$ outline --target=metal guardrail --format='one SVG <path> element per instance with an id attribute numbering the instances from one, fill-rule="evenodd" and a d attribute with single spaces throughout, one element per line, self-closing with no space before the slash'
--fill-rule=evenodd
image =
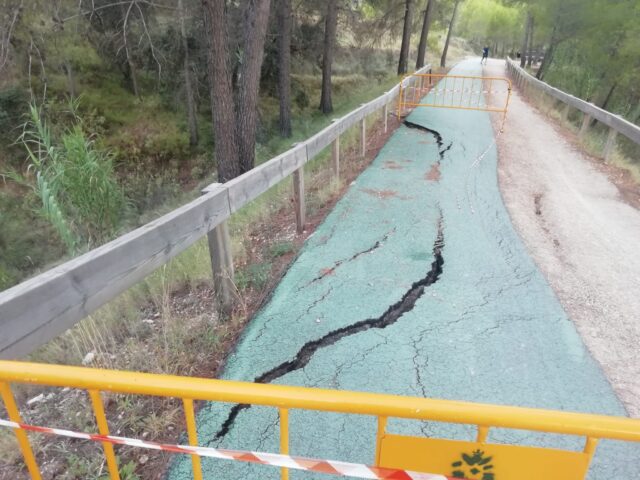
<path id="1" fill-rule="evenodd" d="M 537 79 L 525 71 L 510 58 L 507 58 L 507 70 L 514 80 L 517 86 L 522 88 L 526 95 L 528 87 L 533 87 L 563 103 L 569 108 L 574 108 L 585 114 L 579 136 L 584 136 L 593 120 L 597 121 L 609 127 L 610 129 L 603 155 L 607 161 L 614 149 L 616 137 L 618 133 L 623 135 L 636 144 L 640 144 L 640 127 L 619 116 L 600 108 L 593 104 L 562 91 Z M 565 118 L 568 114 L 568 109 L 562 114 Z"/>
<path id="2" fill-rule="evenodd" d="M 525 478 L 568 479 L 584 478 L 599 439 L 609 439 L 640 442 L 640 420 L 588 414 L 402 396 L 209 379 L 8 361 L 0 361 L 0 395 L 12 422 L 23 423 L 9 384 L 26 384 L 85 390 L 89 393 L 100 435 L 110 435 L 102 400 L 102 392 L 181 398 L 183 402 L 189 445 L 198 446 L 193 401 L 198 400 L 267 406 L 279 409 L 280 453 L 289 453 L 289 411 L 295 409 L 376 416 L 378 424 L 373 451 L 376 466 L 413 469 L 421 466 L 420 461 L 431 461 L 441 454 L 448 455 L 461 449 L 480 448 L 488 452 L 498 448 L 502 453 L 502 467 L 509 471 L 507 457 L 515 462 L 518 473 L 530 463 L 544 462 L 548 455 L 556 459 L 558 465 L 567 465 L 566 476 L 554 471 L 545 471 L 543 476 Z M 465 442 L 442 439 L 427 439 L 389 434 L 386 427 L 388 418 L 400 418 L 472 425 L 477 425 L 476 442 Z M 579 452 L 491 443 L 487 442 L 489 430 L 494 428 L 516 429 L 585 437 L 584 452 Z M 25 431 L 15 429 L 27 465 L 33 479 L 40 479 L 39 470 Z M 104 448 L 111 479 L 119 479 L 116 458 L 111 444 L 105 443 Z M 410 461 L 393 455 L 394 441 L 410 446 Z M 193 456 L 194 479 L 201 479 L 199 456 Z M 429 455 L 415 455 L 421 444 L 428 441 Z M 525 477 L 507 473 L 499 478 L 511 479 Z"/>
<path id="3" fill-rule="evenodd" d="M 384 94 L 344 116 L 307 140 L 225 184 L 213 184 L 204 191 L 201 197 L 127 234 L 0 293 L 0 358 L 17 358 L 25 355 L 62 333 L 95 310 L 138 282 L 203 237 L 208 235 L 217 293 L 227 307 L 233 300 L 234 294 L 232 261 L 228 244 L 228 233 L 225 221 L 236 211 L 293 173 L 298 230 L 302 231 L 305 222 L 304 199 L 304 165 L 326 147 L 333 144 L 333 168 L 335 173 L 339 173 L 339 137 L 349 128 L 360 122 L 363 156 L 366 142 L 366 118 L 375 111 L 383 109 L 385 132 L 387 128 L 388 106 L 400 92 L 400 84 Z M 407 79 L 402 82 L 404 89 L 417 80 Z M 428 64 L 417 73 L 431 71 Z"/>

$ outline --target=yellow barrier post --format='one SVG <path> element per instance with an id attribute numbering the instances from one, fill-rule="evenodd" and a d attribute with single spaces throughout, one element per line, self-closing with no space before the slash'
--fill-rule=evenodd
<path id="1" fill-rule="evenodd" d="M 107 422 L 101 397 L 100 391 L 92 389 L 88 392 L 91 400 L 96 420 L 98 426 L 98 430 L 101 435 L 109 435 L 109 430 Z M 120 479 L 117 461 L 113 447 L 113 445 L 107 442 L 103 442 L 103 447 L 111 480 L 118 480 Z"/>
<path id="2" fill-rule="evenodd" d="M 476 441 L 478 443 L 485 443 L 488 435 L 489 429 L 488 427 L 479 425 L 478 428 L 477 436 Z"/>
<path id="3" fill-rule="evenodd" d="M 376 436 L 375 465 L 379 466 L 380 462 L 381 448 L 382 442 L 382 437 L 384 436 L 388 418 L 385 416 L 379 416 L 378 419 Z"/>
<path id="4" fill-rule="evenodd" d="M 189 445 L 194 446 L 198 446 L 197 430 L 194 411 L 193 400 L 188 398 L 183 398 L 183 403 L 188 436 Z M 202 480 L 201 458 L 197 455 L 191 455 L 192 462 L 193 476 L 194 480 Z"/>
<path id="5" fill-rule="evenodd" d="M 14 429 L 14 431 L 26 465 L 31 476 L 32 480 L 41 480 L 41 475 L 28 439 L 27 433 L 22 430 Z M 8 383 L 4 382 L 0 382 L 0 393 L 10 420 L 21 424 L 22 420 L 14 398 Z"/>
<path id="6" fill-rule="evenodd" d="M 289 420 L 288 409 L 284 408 L 279 408 L 280 434 L 280 453 L 285 454 L 289 454 Z M 289 470 L 283 466 L 281 469 L 281 480 L 288 480 L 289 476 Z"/>
<path id="7" fill-rule="evenodd" d="M 406 79 L 406 74 L 401 80 L 399 86 L 398 100 L 397 113 L 397 118 L 400 119 L 401 117 L 402 100 L 403 90 L 403 84 L 405 77 Z"/>

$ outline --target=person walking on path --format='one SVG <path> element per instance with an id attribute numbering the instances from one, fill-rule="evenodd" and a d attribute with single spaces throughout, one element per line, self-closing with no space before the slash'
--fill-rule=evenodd
<path id="1" fill-rule="evenodd" d="M 486 64 L 488 58 L 489 52 L 489 47 L 487 46 L 486 45 L 483 49 L 483 53 L 481 61 L 481 65 L 482 63 Z"/>

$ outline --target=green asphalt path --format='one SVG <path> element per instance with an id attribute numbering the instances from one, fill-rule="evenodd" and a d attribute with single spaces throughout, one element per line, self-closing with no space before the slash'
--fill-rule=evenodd
<path id="1" fill-rule="evenodd" d="M 280 384 L 376 392 L 619 415 L 626 414 L 598 365 L 594 362 L 545 279 L 535 266 L 513 228 L 502 201 L 497 183 L 495 139 L 488 112 L 417 108 L 407 120 L 438 132 L 443 141 L 440 148 L 433 134 L 418 128 L 399 127 L 368 169 L 362 173 L 309 240 L 265 306 L 247 328 L 223 375 L 227 379 L 251 381 L 260 379 Z M 292 410 L 290 417 L 291 454 L 372 464 L 374 454 L 375 418 Z M 234 412 L 230 404 L 207 404 L 197 416 L 200 445 L 278 452 L 278 411 L 260 406 Z M 600 442 L 590 475 L 591 479 L 638 478 L 640 447 L 619 442 Z M 203 458 L 205 479 L 279 479 L 279 469 Z M 476 427 L 390 420 L 388 428 L 390 432 L 474 439 Z M 489 440 L 582 449 L 583 439 L 496 429 L 490 431 Z M 167 478 L 175 480 L 191 479 L 191 459 L 182 456 L 173 463 Z M 458 64 L 452 74 L 482 75 L 478 59 Z M 291 472 L 291 478 L 328 478 L 317 474 Z M 434 165 L 439 164 L 440 179 L 435 180 Z M 307 344 L 324 337 L 326 345 Z"/>

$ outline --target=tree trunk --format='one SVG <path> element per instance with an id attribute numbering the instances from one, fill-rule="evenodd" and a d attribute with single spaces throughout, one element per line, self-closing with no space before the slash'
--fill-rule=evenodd
<path id="1" fill-rule="evenodd" d="M 137 79 L 136 68 L 129 49 L 128 34 L 128 24 L 127 19 L 133 5 L 133 2 L 126 11 L 123 4 L 120 4 L 120 10 L 123 20 L 123 45 L 128 73 L 128 78 L 130 82 L 132 91 L 135 96 L 139 98 L 140 97 Z"/>
<path id="2" fill-rule="evenodd" d="M 618 84 L 616 80 L 613 83 L 607 91 L 607 93 L 603 100 L 600 104 L 600 108 L 604 110 L 606 110 L 615 90 L 616 90 Z M 589 122 L 589 127 L 597 122 L 595 119 L 591 119 Z"/>
<path id="3" fill-rule="evenodd" d="M 532 14 L 529 12 L 527 12 L 525 27 L 525 31 L 523 41 L 521 52 L 520 65 L 521 68 L 524 68 L 526 64 L 526 58 L 528 45 L 529 35 L 531 24 Z"/>
<path id="4" fill-rule="evenodd" d="M 637 101 L 635 109 L 630 113 L 629 117 L 628 117 L 631 122 L 632 123 L 637 124 L 640 120 L 640 100 L 638 101 Z"/>
<path id="5" fill-rule="evenodd" d="M 178 7 L 180 12 L 181 30 L 181 39 L 184 61 L 183 67 L 184 71 L 185 91 L 186 97 L 187 111 L 190 145 L 194 146 L 198 144 L 198 131 L 195 101 L 191 73 L 191 68 L 188 44 L 185 26 L 185 13 L 183 4 L 183 0 L 179 0 Z"/>
<path id="6" fill-rule="evenodd" d="M 532 67 L 533 53 L 534 28 L 534 18 L 531 14 L 530 19 L 529 35 L 528 44 L 528 50 L 527 67 Z"/>
<path id="7" fill-rule="evenodd" d="M 421 34 L 419 44 L 417 57 L 416 64 L 416 70 L 417 70 L 424 66 L 426 51 L 428 43 L 428 36 L 431 20 L 433 7 L 436 0 L 427 0 L 427 4 L 424 12 L 424 16 Z"/>
<path id="8" fill-rule="evenodd" d="M 287 138 L 291 136 L 291 110 L 290 87 L 290 66 L 291 54 L 290 50 L 291 38 L 291 0 L 278 0 L 277 11 L 278 45 L 278 90 L 280 107 L 279 118 L 279 126 L 280 134 L 283 138 Z"/>
<path id="9" fill-rule="evenodd" d="M 337 0 L 328 0 L 324 37 L 324 49 L 322 65 L 322 86 L 320 106 L 321 111 L 325 114 L 331 113 L 333 110 L 331 95 L 332 91 L 331 81 L 332 71 L 332 65 L 337 25 Z"/>
<path id="10" fill-rule="evenodd" d="M 604 100 L 601 105 L 602 109 L 606 110 L 609 103 L 615 90 L 617 87 L 617 82 L 614 82 L 611 86 Z"/>
<path id="11" fill-rule="evenodd" d="M 3 12 L 4 16 L 2 28 L 0 30 L 1 37 L 0 40 L 0 73 L 3 71 L 8 62 L 10 57 L 10 53 L 13 49 L 14 31 L 16 27 L 19 23 L 23 12 L 23 2 L 16 3 L 12 6 L 8 5 L 6 1 L 3 5 L 5 9 L 10 9 L 11 11 Z"/>
<path id="12" fill-rule="evenodd" d="M 238 149 L 236 142 L 236 126 L 231 77 L 228 64 L 228 48 L 226 31 L 225 0 L 201 0 L 204 8 L 207 35 L 209 42 L 208 63 L 214 139 L 218 173 L 218 181 L 225 182 L 239 175 L 240 169 Z"/>
<path id="13" fill-rule="evenodd" d="M 460 0 L 456 0 L 454 5 L 454 9 L 452 15 L 451 20 L 449 24 L 447 35 L 440 62 L 440 66 L 444 68 L 446 65 L 446 58 L 451 37 L 456 17 L 458 7 Z"/>
<path id="14" fill-rule="evenodd" d="M 413 4 L 413 0 L 405 0 L 405 8 L 403 32 L 401 48 L 399 58 L 397 74 L 400 75 L 407 73 L 408 67 L 408 60 L 410 45 L 410 41 L 412 25 Z"/>
<path id="15" fill-rule="evenodd" d="M 135 96 L 139 98 L 140 96 L 137 80 L 136 68 L 131 57 L 128 45 L 125 45 L 125 52 L 128 70 L 128 75 L 131 86 L 132 91 Z M 125 35 L 126 38 L 126 32 Z"/>
<path id="16" fill-rule="evenodd" d="M 243 58 L 239 71 L 240 85 L 238 90 L 237 105 L 237 137 L 241 171 L 243 173 L 253 168 L 255 161 L 255 154 L 256 134 L 260 80 L 266 34 L 270 9 L 270 0 L 247 0 L 245 9 Z"/>
<path id="17" fill-rule="evenodd" d="M 543 80 L 547 70 L 553 58 L 555 50 L 555 44 L 550 44 L 546 51 L 542 62 L 536 74 L 536 78 L 539 80 Z"/>
<path id="18" fill-rule="evenodd" d="M 554 25 L 549 45 L 546 51 L 542 62 L 536 74 L 536 78 L 539 80 L 543 80 L 545 74 L 548 68 L 552 61 L 556 46 L 556 37 L 557 25 Z"/>

